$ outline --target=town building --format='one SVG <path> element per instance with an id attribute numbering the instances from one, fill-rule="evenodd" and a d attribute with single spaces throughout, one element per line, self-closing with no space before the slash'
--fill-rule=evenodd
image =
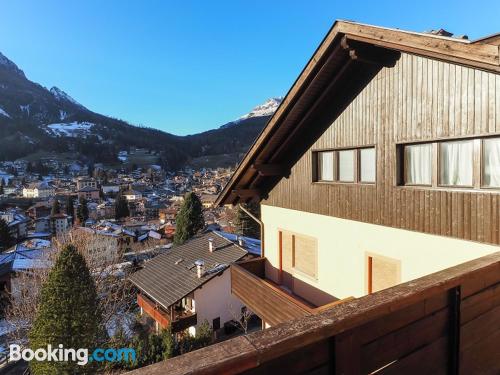
<path id="1" fill-rule="evenodd" d="M 50 185 L 44 181 L 37 183 L 32 183 L 23 188 L 23 197 L 28 198 L 47 198 L 55 196 L 55 188 Z"/>
<path id="2" fill-rule="evenodd" d="M 97 188 L 89 186 L 85 186 L 77 191 L 78 197 L 79 199 L 83 198 L 87 200 L 99 200 L 100 196 L 100 192 Z"/>
<path id="3" fill-rule="evenodd" d="M 143 269 L 131 275 L 130 280 L 140 291 L 137 300 L 143 314 L 147 314 L 154 322 L 154 326 L 156 330 L 170 327 L 174 333 L 188 330 L 193 336 L 196 331 L 196 327 L 206 321 L 216 331 L 223 327 L 225 323 L 238 317 L 241 313 L 242 303 L 231 294 L 229 265 L 246 257 L 248 253 L 245 249 L 214 232 L 207 232 L 194 237 L 184 244 L 173 248 L 165 254 L 160 255 L 146 263 Z"/>

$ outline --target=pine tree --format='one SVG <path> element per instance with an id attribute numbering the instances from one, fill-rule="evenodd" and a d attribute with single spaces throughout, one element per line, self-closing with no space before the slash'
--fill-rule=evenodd
<path id="1" fill-rule="evenodd" d="M 80 224 L 84 224 L 85 222 L 88 218 L 89 214 L 87 205 L 87 201 L 82 195 L 79 200 L 79 204 L 77 208 L 77 213 L 76 215 L 80 223 Z"/>
<path id="2" fill-rule="evenodd" d="M 64 348 L 86 348 L 90 351 L 101 343 L 103 336 L 100 328 L 101 318 L 95 284 L 83 257 L 73 246 L 68 245 L 60 253 L 41 290 L 40 301 L 35 319 L 29 334 L 29 345 L 31 349 L 46 348 L 49 344 L 54 348 L 58 348 L 61 343 Z M 53 361 L 30 361 L 30 369 L 33 375 L 66 374 L 91 374 L 96 372 L 91 363 L 81 367 L 76 361 L 61 362 Z"/>
<path id="3" fill-rule="evenodd" d="M 13 239 L 11 235 L 10 230 L 7 223 L 4 219 L 0 218 L 0 250 L 4 250 L 8 248 L 13 241 Z"/>
<path id="4" fill-rule="evenodd" d="M 254 238 L 260 238 L 260 224 L 251 217 L 239 206 L 237 212 L 235 222 L 237 233 L 243 236 Z M 261 217 L 260 216 L 260 206 L 254 203 L 251 203 L 242 205 L 244 208 L 257 218 Z"/>
<path id="5" fill-rule="evenodd" d="M 129 216 L 130 214 L 128 206 L 128 203 L 126 199 L 123 195 L 119 195 L 116 199 L 115 204 L 115 218 L 118 220 Z"/>
<path id="6" fill-rule="evenodd" d="M 4 193 L 4 182 L 3 178 L 0 178 L 0 195 L 3 195 Z"/>
<path id="7" fill-rule="evenodd" d="M 66 205 L 65 210 L 67 215 L 72 217 L 73 219 L 71 220 L 74 220 L 75 211 L 74 210 L 74 205 L 72 196 L 68 195 L 66 201 Z"/>
<path id="8" fill-rule="evenodd" d="M 51 216 L 53 216 L 59 214 L 60 214 L 61 210 L 60 204 L 57 198 L 55 198 L 53 203 L 51 211 Z"/>
<path id="9" fill-rule="evenodd" d="M 176 217 L 176 231 L 174 237 L 174 243 L 177 245 L 185 242 L 199 231 L 204 228 L 205 224 L 203 215 L 203 211 L 201 202 L 195 193 L 191 192 L 186 194 L 183 204 Z"/>

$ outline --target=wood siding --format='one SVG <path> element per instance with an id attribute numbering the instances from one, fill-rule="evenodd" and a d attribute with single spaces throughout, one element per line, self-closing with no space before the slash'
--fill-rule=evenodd
<path id="1" fill-rule="evenodd" d="M 263 204 L 428 233 L 500 245 L 500 190 L 484 190 L 405 187 L 396 185 L 397 160 L 396 151 L 398 143 L 491 135 L 500 135 L 500 75 L 408 54 L 403 54 L 395 67 L 383 69 L 293 167 L 289 178 L 283 178 L 272 190 Z M 377 184 L 312 183 L 312 150 L 364 146 L 375 145 L 377 158 Z"/>

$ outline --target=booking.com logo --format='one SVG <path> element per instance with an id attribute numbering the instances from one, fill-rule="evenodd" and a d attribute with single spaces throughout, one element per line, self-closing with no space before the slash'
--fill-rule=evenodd
<path id="1" fill-rule="evenodd" d="M 14 344 L 9 346 L 9 361 L 18 361 L 22 359 L 28 362 L 33 360 L 40 361 L 65 362 L 73 361 L 82 366 L 94 361 L 97 362 L 133 362 L 136 358 L 136 353 L 134 349 L 130 348 L 118 348 L 120 349 L 110 348 L 106 349 L 100 348 L 95 348 L 89 356 L 89 349 L 81 349 L 64 348 L 62 344 L 54 348 L 49 344 L 46 349 L 42 348 L 34 350 L 27 348 L 22 349 L 20 345 Z"/>

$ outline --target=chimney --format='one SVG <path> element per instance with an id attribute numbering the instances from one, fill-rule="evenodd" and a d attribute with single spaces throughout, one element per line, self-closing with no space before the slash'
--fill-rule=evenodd
<path id="1" fill-rule="evenodd" d="M 208 239 L 209 243 L 209 250 L 211 253 L 215 251 L 215 246 L 213 238 L 210 238 Z"/>
<path id="2" fill-rule="evenodd" d="M 238 236 L 237 239 L 238 244 L 240 247 L 244 247 L 245 243 L 243 238 L 242 236 Z"/>
<path id="3" fill-rule="evenodd" d="M 202 260 L 198 260 L 194 262 L 197 268 L 197 277 L 200 278 L 203 276 L 203 269 L 204 263 Z"/>

